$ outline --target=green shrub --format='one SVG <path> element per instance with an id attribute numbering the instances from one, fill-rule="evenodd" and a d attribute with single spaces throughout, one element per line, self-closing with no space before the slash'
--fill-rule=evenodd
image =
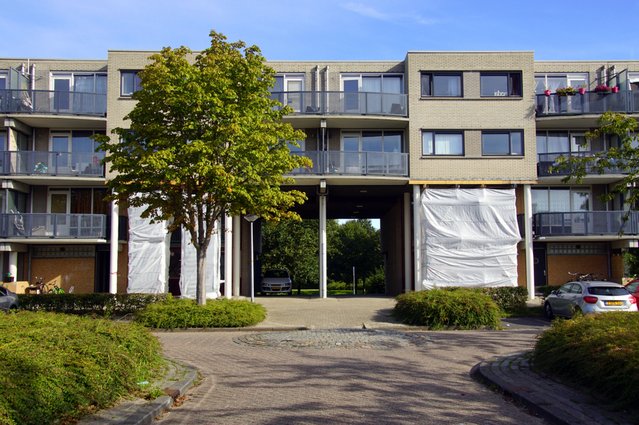
<path id="1" fill-rule="evenodd" d="M 194 300 L 184 299 L 169 299 L 165 301 L 149 305 L 136 314 L 136 322 L 148 327 L 165 329 L 186 328 L 231 327 L 241 327 L 254 325 L 264 320 L 266 315 L 264 307 L 259 304 L 247 301 L 222 299 L 218 300 L 208 300 L 205 306 L 197 305 Z"/>
<path id="2" fill-rule="evenodd" d="M 352 292 L 353 286 L 352 282 L 348 283 L 340 281 L 332 281 L 327 283 L 327 290 L 332 291 L 351 290 Z"/>
<path id="3" fill-rule="evenodd" d="M 639 405 L 639 370 L 637 366 L 639 362 L 639 313 L 612 312 L 603 314 L 582 316 L 569 320 L 555 320 L 551 327 L 540 336 L 533 350 L 532 363 L 536 370 L 550 374 L 591 392 L 595 396 L 602 397 L 616 408 L 632 408 L 636 410 Z"/>
<path id="4" fill-rule="evenodd" d="M 167 299 L 171 294 L 114 294 L 104 293 L 82 294 L 72 294 L 64 293 L 62 294 L 43 294 L 19 295 L 20 308 L 24 310 L 35 311 L 45 311 L 81 315 L 88 314 L 108 317 L 114 315 L 120 316 L 136 312 L 142 309 L 149 304 Z"/>
<path id="5" fill-rule="evenodd" d="M 77 418 L 87 411 L 106 407 L 122 397 L 138 389 L 138 382 L 150 379 L 160 371 L 164 365 L 159 342 L 143 326 L 60 314 L 22 311 L 15 314 L 0 315 L 0 402 L 0 424 L 50 424 L 63 422 L 70 418 Z"/>
<path id="6" fill-rule="evenodd" d="M 492 298 L 502 311 L 510 313 L 523 311 L 526 307 L 526 303 L 528 294 L 527 288 L 518 286 L 516 287 L 503 287 L 485 288 L 482 290 Z"/>
<path id="7" fill-rule="evenodd" d="M 369 275 L 366 279 L 364 285 L 366 295 L 367 294 L 385 294 L 385 278 L 384 269 L 381 267 L 375 270 L 373 274 Z"/>
<path id="8" fill-rule="evenodd" d="M 404 322 L 413 325 L 427 326 L 433 329 L 453 328 L 462 329 L 468 329 L 489 328 L 496 329 L 500 327 L 500 309 L 489 296 L 478 290 L 462 288 L 436 289 L 402 294 L 397 297 L 397 303 L 394 311 L 398 318 Z"/>
<path id="9" fill-rule="evenodd" d="M 552 291 L 556 290 L 560 288 L 560 286 L 544 285 L 546 286 L 537 286 L 535 289 L 536 295 L 541 296 L 544 298 L 548 297 Z"/>

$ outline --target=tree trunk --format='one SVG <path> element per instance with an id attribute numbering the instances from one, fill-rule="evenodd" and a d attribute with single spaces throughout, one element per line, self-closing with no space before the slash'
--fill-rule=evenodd
<path id="1" fill-rule="evenodd" d="M 200 248 L 196 248 L 197 264 L 196 292 L 196 300 L 198 305 L 206 305 L 206 286 L 205 282 L 206 270 L 206 249 Z"/>

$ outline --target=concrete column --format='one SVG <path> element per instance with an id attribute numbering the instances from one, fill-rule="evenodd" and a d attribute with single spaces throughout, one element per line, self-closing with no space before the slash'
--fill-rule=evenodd
<path id="1" fill-rule="evenodd" d="M 240 294 L 240 278 L 241 256 L 241 217 L 239 216 L 233 216 L 233 238 L 232 246 L 233 250 L 232 255 L 232 296 L 237 298 Z"/>
<path id="2" fill-rule="evenodd" d="M 225 298 L 232 298 L 232 292 L 233 260 L 233 221 L 232 217 L 225 215 L 224 218 L 224 290 Z"/>
<path id="3" fill-rule="evenodd" d="M 413 185 L 413 248 L 414 268 L 415 290 L 417 291 L 422 289 L 422 272 L 421 268 L 422 264 L 421 253 L 421 236 L 422 232 L 421 227 L 421 216 L 420 212 L 421 206 L 421 185 Z"/>
<path id="4" fill-rule="evenodd" d="M 9 261 L 8 268 L 8 273 L 10 273 L 14 278 L 17 282 L 18 278 L 17 274 L 18 272 L 18 252 L 12 251 L 10 251 L 8 257 Z"/>
<path id="5" fill-rule="evenodd" d="M 111 203 L 111 221 L 110 244 L 110 263 L 109 286 L 109 292 L 116 295 L 117 291 L 118 263 L 118 251 L 119 243 L 118 245 L 119 233 L 119 207 L 117 201 L 113 200 Z"/>
<path id="6" fill-rule="evenodd" d="M 528 300 L 533 300 L 535 295 L 534 277 L 534 260 L 533 241 L 532 218 L 532 204 L 531 185 L 527 184 L 524 187 L 524 228 L 526 268 L 526 276 L 528 296 Z"/>
<path id="7" fill-rule="evenodd" d="M 411 226 L 410 215 L 411 211 L 410 198 L 410 193 L 404 193 L 403 219 L 404 223 L 404 246 L 403 250 L 404 266 L 404 292 L 406 293 L 412 291 L 411 253 Z"/>
<path id="8" fill-rule="evenodd" d="M 319 268 L 320 280 L 319 284 L 320 296 L 322 298 L 327 298 L 327 241 L 326 232 L 327 220 L 326 207 L 327 199 L 326 195 L 320 195 L 319 199 Z"/>

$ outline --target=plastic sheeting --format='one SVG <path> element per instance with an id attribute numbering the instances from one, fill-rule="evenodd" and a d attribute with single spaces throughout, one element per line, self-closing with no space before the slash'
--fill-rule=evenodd
<path id="1" fill-rule="evenodd" d="M 128 284 L 127 293 L 166 293 L 168 289 L 167 281 L 169 260 L 169 250 L 170 236 L 167 231 L 165 222 L 151 223 L 149 219 L 144 219 L 139 216 L 146 209 L 142 207 L 130 207 L 128 211 L 129 223 L 128 255 L 129 259 L 128 270 Z"/>
<path id="2" fill-rule="evenodd" d="M 181 267 L 179 284 L 182 297 L 189 298 L 196 298 L 197 266 L 197 260 L 196 251 L 191 242 L 190 233 L 184 228 L 182 229 L 181 252 Z M 205 276 L 206 298 L 216 298 L 220 297 L 220 249 L 221 239 L 220 224 L 216 223 L 207 251 L 206 260 L 206 271 Z"/>
<path id="3" fill-rule="evenodd" d="M 517 286 L 517 244 L 521 239 L 517 222 L 514 189 L 427 189 L 422 192 L 421 199 L 422 282 L 421 289 L 452 286 L 477 287 Z"/>

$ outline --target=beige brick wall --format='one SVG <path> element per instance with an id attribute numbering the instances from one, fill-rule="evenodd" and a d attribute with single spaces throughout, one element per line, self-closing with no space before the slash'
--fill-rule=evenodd
<path id="1" fill-rule="evenodd" d="M 515 182 L 536 180 L 536 161 L 533 68 L 533 54 L 529 52 L 468 52 L 448 53 L 426 52 L 409 52 L 406 61 L 410 120 L 408 137 L 410 150 L 410 177 L 415 180 L 436 181 L 492 181 Z M 481 130 L 523 130 L 525 155 L 521 157 L 481 157 Z M 422 157 L 421 130 L 456 130 L 464 132 L 465 155 L 458 157 Z M 519 98 L 502 97 L 489 99 L 480 97 L 480 71 L 518 71 L 522 73 L 523 87 L 523 96 Z M 463 76 L 463 98 L 421 98 L 421 71 L 442 71 L 461 72 Z"/>

